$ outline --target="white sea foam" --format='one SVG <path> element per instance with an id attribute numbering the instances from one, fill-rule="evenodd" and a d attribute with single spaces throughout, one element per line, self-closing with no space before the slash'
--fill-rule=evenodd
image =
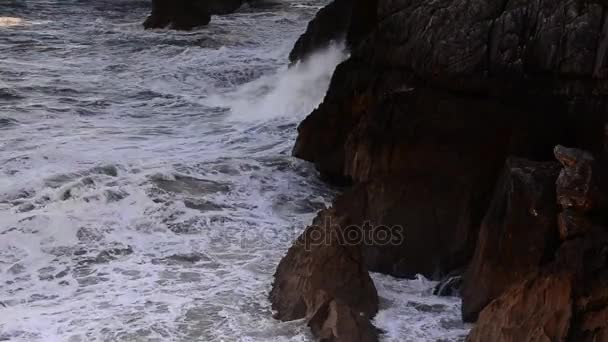
<path id="1" fill-rule="evenodd" d="M 287 116 L 301 116 L 309 113 L 323 100 L 334 70 L 338 64 L 348 57 L 343 43 L 336 43 L 311 55 L 306 59 L 290 67 L 285 67 L 276 74 L 261 78 L 242 87 L 235 92 L 227 95 L 223 100 L 229 102 L 233 119 L 240 120 L 268 120 L 276 117 Z"/>

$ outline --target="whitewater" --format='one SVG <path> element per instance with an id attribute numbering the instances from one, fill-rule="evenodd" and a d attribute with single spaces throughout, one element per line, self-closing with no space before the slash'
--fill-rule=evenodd
<path id="1" fill-rule="evenodd" d="M 210 26 L 189 32 L 162 30 L 144 31 L 140 24 L 149 11 L 149 1 L 131 0 L 80 1 L 72 0 L 6 1 L 0 1 L 0 341 L 313 341 L 304 321 L 282 323 L 273 319 L 267 296 L 277 262 L 319 209 L 328 205 L 337 191 L 319 180 L 313 166 L 290 157 L 298 123 L 322 101 L 335 66 L 348 55 L 339 43 L 316 54 L 307 61 L 288 69 L 287 53 L 325 0 L 281 0 L 279 5 L 258 9 L 245 7 L 236 14 L 213 18 Z M 460 341 L 469 329 L 459 321 L 460 300 L 432 296 L 433 283 L 422 278 L 408 281 L 373 274 L 381 299 L 381 310 L 373 322 L 384 331 L 382 341 Z"/>

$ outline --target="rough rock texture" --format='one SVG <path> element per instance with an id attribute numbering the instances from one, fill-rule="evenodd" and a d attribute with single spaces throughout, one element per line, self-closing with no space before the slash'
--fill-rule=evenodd
<path id="1" fill-rule="evenodd" d="M 418 273 L 437 279 L 469 265 L 464 279 L 466 310 L 472 319 L 489 301 L 493 302 L 481 312 L 479 327 L 471 337 L 474 341 L 516 341 L 522 336 L 540 340 L 604 335 L 600 314 L 589 308 L 564 308 L 586 296 L 590 288 L 600 288 L 599 266 L 590 272 L 585 263 L 556 262 L 566 246 L 576 241 L 591 241 L 589 236 L 603 231 L 606 225 L 605 188 L 592 177 L 588 183 L 584 175 L 599 175 L 579 150 L 577 158 L 555 152 L 568 175 L 553 183 L 557 174 L 553 147 L 560 144 L 586 150 L 594 156 L 608 157 L 608 5 L 605 1 L 563 0 L 380 0 L 354 3 L 347 38 L 352 56 L 336 68 L 324 102 L 301 123 L 293 155 L 314 163 L 326 180 L 353 186 L 334 207 L 334 215 L 354 224 L 387 227 L 395 235 L 401 231 L 404 237 L 388 244 L 372 240 L 359 244 L 366 266 L 371 270 L 409 278 Z M 508 161 L 509 155 L 548 164 L 528 162 L 521 172 L 510 169 L 515 159 Z M 552 318 L 542 304 L 562 314 Z M 596 256 L 602 248 L 584 249 Z M 288 273 L 299 274 L 302 268 L 295 266 Z M 602 299 L 593 299 L 603 309 Z"/>
<path id="2" fill-rule="evenodd" d="M 604 13 L 601 4 L 558 1 L 505 1 L 501 2 L 471 1 L 398 1 L 378 0 L 376 27 L 354 46 L 351 58 L 336 69 L 325 101 L 301 124 L 293 155 L 314 162 L 325 178 L 335 181 L 353 181 L 358 184 L 383 184 L 391 189 L 375 198 L 372 207 L 384 207 L 383 212 L 401 213 L 386 223 L 384 216 L 372 221 L 376 224 L 400 224 L 409 229 L 404 245 L 390 250 L 364 247 L 370 269 L 404 276 L 420 273 L 436 277 L 465 264 L 472 254 L 476 236 L 499 171 L 509 154 L 536 160 L 552 159 L 552 147 L 559 143 L 575 145 L 597 151 L 604 141 L 603 123 L 608 109 L 606 76 L 593 71 L 605 69 L 605 58 L 599 57 Z M 420 251 L 414 250 L 421 245 L 430 247 Z"/>
<path id="3" fill-rule="evenodd" d="M 590 154 L 584 151 L 557 146 L 554 153 L 564 166 L 556 185 L 557 191 L 557 202 L 569 217 L 576 206 L 583 211 L 575 212 L 578 221 L 571 223 L 577 234 L 568 235 L 565 240 L 551 256 L 552 262 L 529 273 L 527 277 L 518 282 L 483 309 L 476 326 L 468 337 L 469 342 L 495 341 L 606 341 L 608 329 L 608 228 L 602 225 L 608 215 L 604 210 L 600 216 L 596 214 L 601 207 L 601 201 L 595 201 L 598 192 L 585 190 L 598 188 L 590 185 L 592 178 L 601 183 L 601 168 Z M 501 255 L 510 255 L 519 261 L 521 254 L 512 255 L 502 251 Z M 584 229 L 577 223 L 584 221 Z M 543 246 L 538 241 L 535 246 Z"/>
<path id="4" fill-rule="evenodd" d="M 507 163 L 481 227 L 474 256 L 468 269 L 465 274 L 463 284 L 461 288 L 463 317 L 465 321 L 475 321 L 479 311 L 511 285 L 523 279 L 532 272 L 536 272 L 554 253 L 559 241 L 557 225 L 557 211 L 555 183 L 561 168 L 557 162 L 535 162 L 519 159 L 509 159 Z"/>
<path id="5" fill-rule="evenodd" d="M 226 14 L 236 11 L 246 0 L 152 0 L 152 10 L 151 15 L 147 18 L 143 24 L 146 29 L 168 27 L 178 30 L 190 30 L 196 27 L 207 25 L 210 21 L 211 15 L 218 14 Z"/>
<path id="6" fill-rule="evenodd" d="M 571 280 L 565 276 L 541 276 L 532 278 L 522 282 L 509 290 L 485 308 L 482 312 L 478 323 L 467 338 L 467 342 L 480 341 L 542 342 L 547 341 L 565 341 L 568 334 L 570 321 L 572 317 L 572 287 Z"/>
<path id="7" fill-rule="evenodd" d="M 350 224 L 347 219 L 337 216 L 335 209 L 328 209 L 321 212 L 310 227 L 299 237 L 278 266 L 270 298 L 277 319 L 284 320 L 307 319 L 315 335 L 327 341 L 376 341 L 376 332 L 369 320 L 378 311 L 378 299 L 376 290 L 363 261 L 359 246 L 345 242 L 342 230 Z"/>
<path id="8" fill-rule="evenodd" d="M 600 232 L 566 242 L 560 249 L 555 263 L 539 274 L 531 276 L 512 287 L 491 303 L 481 312 L 478 322 L 468 337 L 467 342 L 496 341 L 500 342 L 539 341 L 606 341 L 608 329 L 608 270 L 607 257 L 608 235 L 604 232 Z"/>

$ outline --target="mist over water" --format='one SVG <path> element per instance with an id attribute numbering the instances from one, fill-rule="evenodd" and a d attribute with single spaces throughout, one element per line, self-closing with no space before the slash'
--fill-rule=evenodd
<path id="1" fill-rule="evenodd" d="M 280 5 L 262 10 L 246 8 L 233 15 L 213 18 L 211 26 L 191 32 L 143 31 L 139 25 L 149 10 L 147 1 L 119 0 L 91 2 L 41 0 L 3 4 L 0 22 L 0 341 L 311 341 L 308 329 L 302 321 L 283 323 L 273 320 L 267 296 L 276 264 L 317 211 L 330 203 L 335 192 L 320 182 L 311 166 L 290 156 L 298 123 L 321 102 L 335 66 L 346 57 L 343 47 L 337 44 L 288 70 L 286 57 L 295 40 L 324 1 L 283 0 Z M 376 324 L 387 332 L 386 340 L 403 341 L 403 336 L 412 336 L 412 342 L 462 334 L 464 328 L 458 324 L 458 301 L 427 296 L 433 284 L 422 280 L 410 282 L 376 276 L 383 307 Z M 413 315 L 410 303 L 430 302 L 440 305 Z M 411 320 L 421 323 L 412 329 Z"/>

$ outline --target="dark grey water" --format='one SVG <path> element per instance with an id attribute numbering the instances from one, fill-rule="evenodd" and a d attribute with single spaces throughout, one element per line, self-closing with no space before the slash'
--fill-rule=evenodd
<path id="1" fill-rule="evenodd" d="M 311 167 L 290 157 L 297 123 L 321 101 L 334 67 L 344 56 L 339 46 L 323 51 L 306 64 L 287 71 L 286 57 L 293 43 L 324 0 L 283 0 L 279 6 L 262 9 L 245 8 L 238 13 L 213 20 L 211 26 L 191 32 L 143 31 L 139 25 L 149 10 L 147 1 L 131 0 L 79 1 L 67 0 L 0 1 L 0 341 L 308 341 L 310 337 L 303 322 L 281 323 L 272 320 L 267 297 L 274 268 L 290 243 L 333 194 L 317 180 Z M 458 322 L 458 301 L 428 296 L 432 283 L 426 281 L 400 282 L 376 276 L 385 303 L 376 323 L 387 331 L 387 340 L 430 340 L 460 336 L 466 330 Z M 436 303 L 436 311 L 418 313 L 410 303 Z"/>

